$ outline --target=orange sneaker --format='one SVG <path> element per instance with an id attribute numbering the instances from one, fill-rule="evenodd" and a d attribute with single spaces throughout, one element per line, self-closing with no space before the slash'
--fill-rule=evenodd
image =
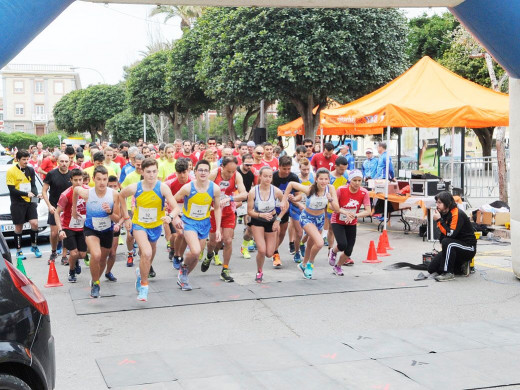
<path id="1" fill-rule="evenodd" d="M 277 253 L 276 252 L 273 256 L 273 267 L 276 268 L 280 268 L 282 265 L 281 258 L 280 260 L 280 255 Z"/>

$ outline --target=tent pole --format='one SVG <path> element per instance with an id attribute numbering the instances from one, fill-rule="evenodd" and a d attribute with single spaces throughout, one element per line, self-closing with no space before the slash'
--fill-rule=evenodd
<path id="1" fill-rule="evenodd" d="M 388 198 L 389 176 L 389 163 L 390 155 L 389 157 L 390 139 L 390 125 L 388 125 L 387 128 L 387 142 L 386 157 L 385 178 L 386 179 L 385 186 L 385 194 L 384 215 L 384 230 L 386 230 L 387 226 L 387 220 L 388 202 Z"/>
<path id="2" fill-rule="evenodd" d="M 322 125 L 320 129 L 321 135 L 320 139 L 321 141 L 321 152 L 323 152 L 323 147 L 324 143 L 323 136 L 323 127 Z"/>
<path id="3" fill-rule="evenodd" d="M 455 127 L 452 127 L 451 138 L 451 162 L 451 185 L 453 189 L 454 179 L 454 145 L 455 131 Z"/>

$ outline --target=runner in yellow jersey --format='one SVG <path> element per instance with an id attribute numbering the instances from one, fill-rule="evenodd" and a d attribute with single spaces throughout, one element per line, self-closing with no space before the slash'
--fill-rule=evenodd
<path id="1" fill-rule="evenodd" d="M 156 252 L 156 244 L 161 235 L 163 222 L 169 223 L 172 221 L 172 217 L 176 217 L 180 211 L 169 187 L 157 179 L 158 170 L 158 165 L 156 160 L 152 158 L 148 158 L 143 161 L 141 165 L 143 180 L 138 183 L 132 184 L 121 191 L 121 198 L 125 199 L 131 196 L 135 197 L 136 204 L 133 216 L 131 220 L 127 209 L 124 207 L 124 214 L 125 224 L 127 231 L 131 231 L 139 247 L 140 255 L 139 269 L 136 269 L 136 289 L 139 295 L 137 299 L 143 301 L 147 301 L 148 293 L 148 279 L 151 269 L 151 265 Z M 171 215 L 166 215 L 164 209 L 165 201 L 167 201 L 172 211 Z"/>
<path id="2" fill-rule="evenodd" d="M 211 226 L 210 219 L 210 210 L 212 205 L 214 209 L 215 223 L 215 242 L 221 241 L 221 219 L 222 213 L 220 205 L 220 190 L 219 186 L 209 180 L 210 170 L 210 163 L 205 160 L 200 160 L 195 166 L 195 181 L 186 184 L 179 190 L 175 196 L 176 201 L 184 201 L 182 212 L 182 218 L 176 217 L 174 224 L 176 228 L 184 229 L 184 239 L 191 250 L 185 255 L 183 263 L 179 271 L 178 280 L 178 284 L 182 290 L 187 291 L 192 289 L 189 283 L 188 275 L 195 267 L 205 241 L 208 238 Z"/>

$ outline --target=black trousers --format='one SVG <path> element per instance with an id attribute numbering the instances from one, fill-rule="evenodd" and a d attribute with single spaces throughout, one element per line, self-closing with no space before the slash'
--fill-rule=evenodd
<path id="1" fill-rule="evenodd" d="M 338 247 L 338 251 L 344 252 L 346 256 L 350 257 L 351 256 L 356 239 L 356 229 L 357 225 L 344 225 L 333 223 L 331 223 L 331 227 L 333 231 Z"/>
<path id="2" fill-rule="evenodd" d="M 436 272 L 440 274 L 447 272 L 456 274 L 464 262 L 470 261 L 475 256 L 476 250 L 476 244 L 470 245 L 459 240 L 450 238 L 444 238 L 441 243 L 442 247 L 442 251 L 435 256 L 433 258 L 428 268 L 428 272 L 432 273 Z"/>

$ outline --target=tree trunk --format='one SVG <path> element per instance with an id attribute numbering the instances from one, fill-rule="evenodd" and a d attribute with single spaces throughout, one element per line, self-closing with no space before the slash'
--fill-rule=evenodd
<path id="1" fill-rule="evenodd" d="M 188 112 L 187 117 L 188 136 L 188 139 L 193 142 L 194 140 L 194 138 L 195 128 L 193 114 L 192 116 L 191 112 Z"/>
<path id="2" fill-rule="evenodd" d="M 175 139 L 182 139 L 181 127 L 183 122 L 182 118 L 180 118 L 180 114 L 178 112 L 176 104 L 173 112 L 166 112 L 165 114 L 168 118 L 173 128 L 174 134 Z"/>
<path id="3" fill-rule="evenodd" d="M 236 105 L 226 105 L 225 108 L 225 114 L 227 122 L 228 132 L 229 137 L 233 141 L 237 139 L 234 122 L 234 117 L 237 107 Z"/>
<path id="4" fill-rule="evenodd" d="M 497 154 L 498 172 L 499 194 L 499 199 L 504 202 L 508 203 L 507 173 L 507 168 L 505 146 L 505 127 L 496 127 L 496 144 Z"/>
<path id="5" fill-rule="evenodd" d="M 248 124 L 249 120 L 254 114 L 259 112 L 259 107 L 254 106 L 256 107 L 249 107 L 246 112 L 243 123 L 242 124 L 242 136 L 246 141 L 250 138 L 251 133 L 250 129 L 255 128 L 253 126 L 250 128 Z"/>
<path id="6" fill-rule="evenodd" d="M 303 119 L 305 132 L 305 138 L 309 138 L 314 140 L 316 134 L 316 130 L 319 124 L 320 113 L 321 109 L 325 106 L 321 102 L 317 103 L 314 101 L 314 97 L 312 95 L 308 95 L 306 101 L 296 98 L 290 98 L 291 102 L 295 105 L 296 109 Z M 316 114 L 313 113 L 313 109 L 317 105 L 319 106 Z"/>
<path id="7" fill-rule="evenodd" d="M 169 122 L 168 118 L 165 114 L 161 113 L 160 116 L 160 131 L 162 139 L 162 142 L 167 143 L 169 143 Z"/>
<path id="8" fill-rule="evenodd" d="M 493 134 L 495 128 L 491 127 L 486 127 L 488 128 L 473 129 L 478 138 L 482 148 L 483 157 L 491 157 L 492 144 Z M 485 170 L 487 171 L 491 169 L 491 164 L 485 164 Z"/>

